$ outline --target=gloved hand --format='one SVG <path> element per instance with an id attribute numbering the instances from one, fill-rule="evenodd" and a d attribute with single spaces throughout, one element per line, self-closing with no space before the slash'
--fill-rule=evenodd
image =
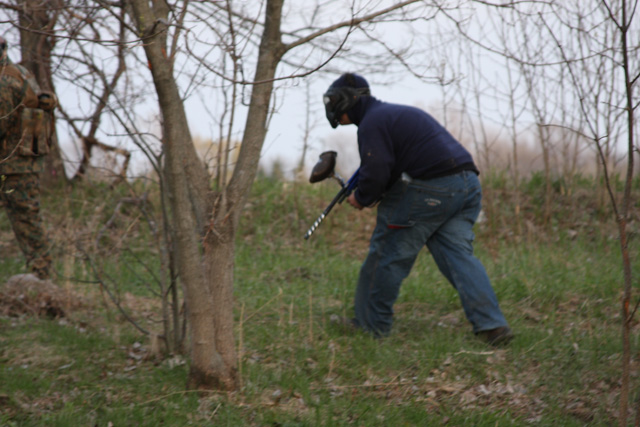
<path id="1" fill-rule="evenodd" d="M 47 92 L 41 92 L 38 96 L 38 108 L 50 112 L 56 108 L 57 104 L 57 99 L 55 95 L 51 92 L 45 91 Z"/>

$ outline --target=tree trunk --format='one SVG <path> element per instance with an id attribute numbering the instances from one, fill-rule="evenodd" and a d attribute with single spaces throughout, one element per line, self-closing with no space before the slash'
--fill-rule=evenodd
<path id="1" fill-rule="evenodd" d="M 262 36 L 254 80 L 255 84 L 252 91 L 246 124 L 238 161 L 229 185 L 229 197 L 236 202 L 236 215 L 239 213 L 257 173 L 260 155 L 267 130 L 267 122 L 276 68 L 285 50 L 281 37 L 280 27 L 284 0 L 268 0 L 266 8 L 265 30 Z"/>
<path id="2" fill-rule="evenodd" d="M 234 342 L 233 329 L 233 276 L 235 252 L 235 235 L 239 218 L 257 172 L 260 155 L 267 131 L 267 124 L 275 72 L 285 48 L 281 41 L 280 25 L 283 0 L 268 0 L 266 10 L 265 28 L 260 45 L 257 65 L 246 124 L 238 160 L 228 187 L 219 197 L 214 208 L 214 218 L 204 236 L 204 263 L 207 268 L 209 290 L 212 297 L 212 311 L 214 318 L 216 346 L 221 357 L 220 361 L 235 376 L 237 368 L 237 359 L 235 346 L 229 344 Z"/>
<path id="3" fill-rule="evenodd" d="M 200 239 L 207 212 L 213 212 L 209 190 L 209 179 L 202 164 L 197 157 L 188 126 L 183 104 L 173 72 L 171 57 L 166 54 L 166 25 L 162 19 L 168 10 L 162 10 L 163 2 L 154 3 L 159 9 L 152 11 L 147 0 L 132 0 L 133 13 L 140 35 L 145 40 L 144 47 L 150 66 L 163 118 L 163 141 L 166 154 L 165 174 L 169 188 L 175 243 L 177 268 L 184 290 L 188 321 L 190 328 L 190 353 L 191 363 L 188 381 L 189 388 L 206 389 L 235 389 L 237 385 L 235 365 L 226 363 L 229 358 L 235 359 L 233 334 L 229 332 L 217 337 L 219 329 L 226 333 L 227 327 L 215 327 L 221 316 L 229 316 L 230 309 L 222 314 L 216 311 L 222 301 L 216 301 L 214 291 L 220 286 L 229 287 L 225 279 L 229 272 L 212 273 L 213 268 L 206 267 L 211 258 L 201 256 Z M 225 317 L 222 322 L 232 328 L 233 317 Z M 218 256 L 221 252 L 213 252 L 213 256 Z M 221 277 L 220 284 L 215 283 Z"/>
<path id="4" fill-rule="evenodd" d="M 635 109 L 638 101 L 634 97 L 634 91 L 637 80 L 637 71 L 631 67 L 630 50 L 628 43 L 630 21 L 633 15 L 628 13 L 627 5 L 624 0 L 621 5 L 622 22 L 621 33 L 621 50 L 623 58 L 623 69 L 625 80 L 627 140 L 627 169 L 621 208 L 621 212 L 617 217 L 623 265 L 624 280 L 623 293 L 623 364 L 620 413 L 619 423 L 626 426 L 630 383 L 631 357 L 631 326 L 635 313 L 630 312 L 629 306 L 631 302 L 633 293 L 633 280 L 632 267 L 628 244 L 627 224 L 629 219 L 629 213 L 633 202 L 631 195 L 633 182 L 634 160 L 635 150 L 637 150 L 635 139 Z M 637 3 L 629 6 L 635 11 Z M 640 424 L 640 419 L 636 419 L 635 425 Z M 615 206 L 615 198 L 612 196 L 612 202 Z"/>
<path id="5" fill-rule="evenodd" d="M 223 230 L 219 233 L 208 233 L 205 238 L 204 249 L 204 263 L 210 291 L 212 298 L 212 306 L 209 310 L 213 317 L 213 323 L 216 348 L 220 357 L 219 363 L 229 375 L 228 382 L 234 387 L 218 387 L 223 389 L 235 388 L 237 381 L 237 360 L 233 324 L 233 298 L 235 247 L 235 227 L 231 223 L 222 225 Z M 194 381 L 193 387 L 200 381 L 197 372 L 191 372 L 190 381 Z"/>
<path id="6" fill-rule="evenodd" d="M 237 165 L 228 187 L 220 193 L 214 203 L 208 193 L 208 178 L 197 157 L 189 131 L 183 105 L 173 73 L 171 60 L 166 53 L 166 28 L 161 19 L 166 17 L 162 2 L 154 3 L 156 9 L 152 12 L 146 0 L 133 0 L 132 5 L 140 36 L 145 39 L 144 47 L 151 69 L 163 118 L 164 142 L 166 153 L 165 173 L 171 196 L 178 270 L 184 289 L 190 328 L 191 362 L 188 383 L 189 388 L 208 389 L 233 389 L 237 387 L 237 362 L 233 331 L 233 275 L 235 251 L 234 237 L 241 211 L 256 175 L 262 146 L 264 141 L 276 67 L 285 49 L 280 39 L 280 25 L 283 0 L 271 0 L 267 3 L 264 35 L 262 39 L 244 135 Z M 199 234 L 195 231 L 204 231 L 202 255 L 199 244 Z M 206 225 L 207 215 L 210 219 Z"/>
<path id="7" fill-rule="evenodd" d="M 54 37 L 50 35 L 57 21 L 57 11 L 62 11 L 63 1 L 59 0 L 53 0 L 44 8 L 42 0 L 25 0 L 20 2 L 19 16 L 22 62 L 28 69 L 34 73 L 36 79 L 42 90 L 50 91 L 56 93 L 53 83 L 51 61 L 51 53 L 54 47 Z M 54 118 L 54 131 L 52 135 L 52 144 L 50 153 L 45 157 L 45 168 L 41 182 L 44 185 L 52 185 L 65 178 L 64 165 L 59 147 L 55 124 L 55 115 Z"/>

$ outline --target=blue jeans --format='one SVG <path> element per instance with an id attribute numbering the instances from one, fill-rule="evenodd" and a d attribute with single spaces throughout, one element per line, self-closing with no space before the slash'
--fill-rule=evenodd
<path id="1" fill-rule="evenodd" d="M 454 175 L 427 180 L 399 180 L 385 195 L 378 207 L 377 223 L 371 239 L 369 253 L 361 268 L 355 299 L 355 315 L 358 326 L 377 335 L 385 335 L 390 331 L 393 319 L 393 306 L 398 296 L 402 281 L 407 277 L 421 248 L 426 244 L 439 269 L 458 292 L 466 316 L 472 325 L 475 333 L 507 325 L 484 266 L 473 254 L 473 241 L 475 236 L 472 229 L 481 209 L 481 187 L 477 175 L 469 170 Z"/>

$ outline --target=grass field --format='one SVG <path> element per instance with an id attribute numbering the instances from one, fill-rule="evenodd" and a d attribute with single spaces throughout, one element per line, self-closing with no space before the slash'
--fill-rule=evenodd
<path id="1" fill-rule="evenodd" d="M 55 318 L 30 314 L 0 316 L 0 425 L 14 426 L 209 426 L 428 426 L 432 425 L 475 426 L 539 425 L 544 426 L 610 426 L 618 415 L 622 352 L 620 308 L 622 281 L 620 249 L 615 226 L 605 208 L 597 206 L 590 197 L 593 184 L 587 180 L 570 196 L 555 195 L 554 216 L 548 225 L 539 220 L 540 186 L 533 180 L 524 186 L 519 235 L 510 192 L 499 179 L 485 187 L 487 210 L 495 215 L 478 224 L 476 252 L 485 265 L 516 338 L 507 348 L 493 349 L 476 338 L 463 315 L 456 292 L 439 273 L 425 249 L 400 292 L 392 335 L 379 341 L 363 334 L 345 334 L 328 320 L 332 314 L 350 316 L 355 283 L 374 221 L 374 211 L 356 211 L 338 205 L 308 242 L 301 237 L 337 190 L 337 186 L 284 183 L 264 178 L 256 182 L 237 237 L 235 308 L 241 389 L 232 393 L 212 392 L 204 395 L 185 390 L 189 359 L 181 354 L 153 357 L 150 340 L 128 323 L 93 279 L 94 272 L 83 260 L 87 253 L 102 263 L 122 302 L 136 320 L 157 329 L 160 303 L 144 276 L 157 265 L 158 248 L 149 244 L 148 234 L 135 208 L 114 209 L 128 190 L 86 185 L 44 194 L 47 225 L 56 243 L 57 286 L 82 300 L 67 307 L 66 316 Z M 22 259 L 5 216 L 0 216 L 0 283 L 23 271 Z M 640 260 L 637 217 L 630 227 L 631 260 Z M 638 372 L 635 357 L 632 366 L 633 401 L 638 397 Z M 638 350 L 638 321 L 633 322 L 633 354 Z M 109 251 L 97 243 L 110 240 Z"/>

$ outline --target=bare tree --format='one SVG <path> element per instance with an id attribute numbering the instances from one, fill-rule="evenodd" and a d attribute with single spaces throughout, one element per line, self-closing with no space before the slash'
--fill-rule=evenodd
<path id="1" fill-rule="evenodd" d="M 515 209 L 514 214 L 516 222 L 516 232 L 518 236 L 522 235 L 521 195 L 520 188 L 520 182 L 521 178 L 519 156 L 518 157 L 519 135 L 519 126 L 520 120 L 525 110 L 516 100 L 517 89 L 521 81 L 518 75 L 512 71 L 508 58 L 505 62 L 505 67 L 507 74 L 507 80 L 508 84 L 507 89 L 509 95 L 507 96 L 509 107 L 505 122 L 509 123 L 509 128 L 512 152 L 511 153 L 511 169 L 513 178 L 514 200 Z"/>
<path id="2" fill-rule="evenodd" d="M 209 178 L 196 159 L 174 67 L 177 41 L 184 23 L 180 18 L 186 16 L 187 4 L 178 9 L 170 9 L 163 3 L 150 4 L 143 0 L 132 0 L 132 14 L 149 62 L 162 114 L 163 142 L 166 154 L 165 173 L 170 194 L 179 275 L 184 289 L 190 328 L 191 361 L 189 387 L 234 389 L 238 382 L 233 330 L 233 270 L 235 251 L 234 238 L 241 212 L 258 169 L 260 154 L 265 138 L 272 106 L 275 82 L 282 78 L 276 75 L 277 68 L 286 54 L 300 47 L 311 46 L 311 50 L 316 49 L 315 40 L 343 29 L 347 32 L 331 44 L 317 44 L 320 59 L 311 67 L 291 54 L 287 63 L 296 67 L 286 78 L 305 76 L 319 69 L 337 55 L 349 34 L 365 22 L 373 22 L 417 1 L 398 3 L 388 8 L 360 15 L 355 12 L 348 20 L 301 35 L 295 32 L 283 33 L 282 26 L 284 0 L 269 0 L 264 3 L 264 20 L 249 18 L 245 10 L 233 8 L 231 3 L 193 4 L 194 13 L 214 17 L 212 26 L 219 26 L 226 22 L 228 31 L 217 30 L 223 37 L 222 45 L 226 45 L 226 52 L 232 56 L 230 75 L 204 61 L 200 62 L 211 72 L 224 77 L 232 83 L 251 84 L 246 120 L 238 160 L 228 184 L 214 193 L 209 190 Z M 249 81 L 243 78 L 245 72 L 238 68 L 241 46 L 253 42 L 256 27 L 260 28 L 253 76 Z"/>
<path id="3" fill-rule="evenodd" d="M 580 14 L 559 16 L 563 11 L 555 11 L 568 28 L 564 33 L 558 33 L 544 20 L 545 25 L 556 47 L 563 66 L 567 70 L 590 136 L 601 160 L 607 190 L 618 228 L 624 277 L 622 304 L 622 336 L 623 352 L 619 422 L 621 426 L 627 425 L 630 381 L 631 341 L 631 325 L 635 312 L 631 307 L 632 291 L 632 265 L 629 252 L 627 227 L 630 217 L 632 203 L 631 194 L 636 146 L 635 139 L 635 111 L 637 107 L 637 81 L 640 76 L 640 64 L 637 59 L 637 23 L 634 19 L 638 5 L 637 1 L 611 2 L 602 0 L 592 5 L 591 12 L 595 22 L 583 23 L 584 17 Z M 616 191 L 615 175 L 608 162 L 611 153 L 608 149 L 613 143 L 617 133 L 610 130 L 621 125 L 626 135 L 626 148 L 624 152 L 626 160 L 624 187 L 621 194 Z M 610 98 L 605 101 L 599 100 L 583 70 L 590 69 L 595 65 L 601 73 L 606 75 Z M 576 56 L 567 46 L 563 34 L 581 34 L 587 55 Z M 605 134 L 600 129 L 603 116 L 605 117 Z M 594 110 L 606 113 L 602 116 L 594 116 Z M 601 84 L 600 75 L 595 82 Z M 637 412 L 640 416 L 640 405 Z M 640 422 L 640 417 L 635 421 Z"/>
<path id="4" fill-rule="evenodd" d="M 631 358 L 631 323 L 636 312 L 632 305 L 632 261 L 629 253 L 627 228 L 633 203 L 631 195 L 634 167 L 634 158 L 637 154 L 635 120 L 640 72 L 638 29 L 638 1 L 618 1 L 598 0 L 567 2 L 516 2 L 501 4 L 478 0 L 473 3 L 491 8 L 512 32 L 500 42 L 474 34 L 467 26 L 458 25 L 461 34 L 486 52 L 505 57 L 517 64 L 527 84 L 528 109 L 534 120 L 544 155 L 547 186 L 550 175 L 551 144 L 554 135 L 570 136 L 576 143 L 588 140 L 597 153 L 605 187 L 618 229 L 624 278 L 622 304 L 622 344 L 623 350 L 619 424 L 626 425 L 629 414 L 630 364 Z M 622 191 L 617 190 L 617 158 L 624 160 Z M 637 410 L 636 426 L 640 421 L 640 405 Z M 573 158 L 580 149 L 576 146 L 573 150 Z M 551 132 L 555 127 L 563 132 Z M 547 218 L 550 210 L 545 209 Z"/>

